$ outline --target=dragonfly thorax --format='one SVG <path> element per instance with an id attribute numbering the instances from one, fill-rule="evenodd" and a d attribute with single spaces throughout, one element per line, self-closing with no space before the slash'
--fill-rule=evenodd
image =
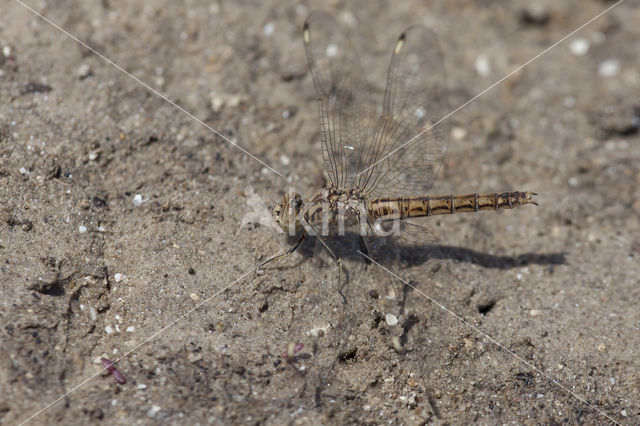
<path id="1" fill-rule="evenodd" d="M 285 195 L 280 203 L 275 205 L 272 214 L 275 221 L 286 231 L 292 234 L 296 234 L 304 227 L 308 233 L 314 234 L 340 220 L 348 225 L 366 215 L 366 203 L 363 194 L 357 189 L 341 189 L 334 187 L 327 187 L 305 202 L 299 193 L 290 193 Z"/>

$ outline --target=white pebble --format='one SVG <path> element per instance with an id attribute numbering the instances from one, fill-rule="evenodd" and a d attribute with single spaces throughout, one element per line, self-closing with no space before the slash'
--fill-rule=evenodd
<path id="1" fill-rule="evenodd" d="M 464 128 L 460 127 L 454 127 L 451 131 L 451 137 L 456 141 L 460 141 L 464 140 L 467 135 L 467 132 Z"/>
<path id="2" fill-rule="evenodd" d="M 24 175 L 28 174 L 28 170 L 26 168 L 22 167 L 19 170 L 20 174 Z"/>
<path id="3" fill-rule="evenodd" d="M 627 417 L 628 416 L 627 411 L 623 409 L 624 410 L 621 410 L 620 414 L 625 417 Z"/>
<path id="4" fill-rule="evenodd" d="M 80 225 L 78 228 L 79 233 L 86 233 L 87 231 L 87 230 L 86 226 Z"/>
<path id="5" fill-rule="evenodd" d="M 476 72 L 483 77 L 488 77 L 491 71 L 491 67 L 488 56 L 484 54 L 480 54 L 476 59 L 474 64 Z"/>
<path id="6" fill-rule="evenodd" d="M 388 314 L 385 315 L 385 320 L 387 324 L 387 325 L 392 326 L 396 325 L 398 322 L 398 320 L 396 316 L 388 313 Z"/>
<path id="7" fill-rule="evenodd" d="M 105 332 L 108 334 L 112 334 L 114 332 L 113 328 L 109 325 L 108 324 L 105 328 Z"/>
<path id="8" fill-rule="evenodd" d="M 78 77 L 82 79 L 88 77 L 91 73 L 91 69 L 89 65 L 85 63 L 79 66 L 76 72 Z"/>
<path id="9" fill-rule="evenodd" d="M 130 326 L 126 328 L 126 331 L 131 333 L 135 331 L 135 327 L 134 326 Z"/>
<path id="10" fill-rule="evenodd" d="M 569 47 L 572 54 L 579 56 L 584 56 L 588 51 L 590 47 L 590 43 L 587 39 L 583 38 L 578 38 L 573 40 Z"/>
<path id="11" fill-rule="evenodd" d="M 146 389 L 147 385 L 145 384 L 138 384 L 137 387 L 139 389 Z"/>
<path id="12" fill-rule="evenodd" d="M 90 318 L 92 321 L 96 321 L 97 317 L 97 313 L 95 308 L 94 307 L 90 307 L 89 312 Z"/>
<path id="13" fill-rule="evenodd" d="M 569 187 L 570 186 L 574 187 L 577 186 L 579 183 L 579 179 L 576 177 L 570 177 L 568 180 Z"/>
<path id="14" fill-rule="evenodd" d="M 613 377 L 611 377 L 610 380 L 611 384 L 614 385 L 616 384 L 615 378 Z"/>
<path id="15" fill-rule="evenodd" d="M 290 159 L 287 155 L 283 154 L 280 156 L 280 160 L 281 162 L 284 166 L 288 166 L 290 163 Z"/>
<path id="16" fill-rule="evenodd" d="M 159 406 L 153 405 L 152 408 L 147 411 L 147 416 L 150 417 L 155 417 L 155 415 L 159 412 L 161 408 Z"/>
<path id="17" fill-rule="evenodd" d="M 270 36 L 274 34 L 275 27 L 273 23 L 271 21 L 264 26 L 263 31 L 265 36 Z"/>
<path id="18" fill-rule="evenodd" d="M 114 276 L 115 281 L 118 283 L 124 281 L 126 282 L 127 280 L 127 276 L 124 274 L 120 273 L 116 273 Z"/>
<path id="19" fill-rule="evenodd" d="M 9 46 L 4 46 L 2 50 L 3 55 L 6 57 L 10 56 L 11 54 L 11 47 Z"/>
<path id="20" fill-rule="evenodd" d="M 599 75 L 603 77 L 614 77 L 619 73 L 620 69 L 620 62 L 616 59 L 607 59 L 599 64 L 598 71 Z"/>
<path id="21" fill-rule="evenodd" d="M 142 196 L 139 194 L 135 194 L 133 198 L 133 202 L 134 206 L 140 206 L 143 202 Z"/>

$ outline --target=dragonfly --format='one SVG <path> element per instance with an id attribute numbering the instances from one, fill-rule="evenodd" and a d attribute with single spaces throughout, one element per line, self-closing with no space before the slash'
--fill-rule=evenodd
<path id="1" fill-rule="evenodd" d="M 322 153 L 330 183 L 308 201 L 296 192 L 287 193 L 273 209 L 272 215 L 277 224 L 298 240 L 289 249 L 266 260 L 261 266 L 289 255 L 296 250 L 307 236 L 314 236 L 339 264 L 339 283 L 342 276 L 342 260 L 327 242 L 328 235 L 345 235 L 353 230 L 362 237 L 367 251 L 374 254 L 396 244 L 408 246 L 438 246 L 438 240 L 428 228 L 406 220 L 436 215 L 508 209 L 528 204 L 538 205 L 534 197 L 537 193 L 525 191 L 456 195 L 428 195 L 445 156 L 448 143 L 449 126 L 441 120 L 449 111 L 444 81 L 444 61 L 437 37 L 433 31 L 421 25 L 411 26 L 402 33 L 393 46 L 384 95 L 381 107 L 373 103 L 364 69 L 360 64 L 356 50 L 333 17 L 327 13 L 316 11 L 309 15 L 303 26 L 303 39 L 310 73 L 313 79 L 319 103 Z"/>

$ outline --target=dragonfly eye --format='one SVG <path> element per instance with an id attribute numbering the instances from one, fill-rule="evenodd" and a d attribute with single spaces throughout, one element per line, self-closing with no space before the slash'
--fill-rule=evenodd
<path id="1" fill-rule="evenodd" d="M 281 213 L 283 205 L 279 203 L 275 205 L 273 209 L 272 214 L 274 218 L 280 218 Z"/>

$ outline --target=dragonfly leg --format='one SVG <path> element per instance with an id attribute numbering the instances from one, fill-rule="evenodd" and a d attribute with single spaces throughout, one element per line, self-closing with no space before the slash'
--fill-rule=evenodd
<path id="1" fill-rule="evenodd" d="M 364 260 L 367 265 L 371 264 L 372 263 L 370 259 L 369 258 L 372 254 L 366 239 L 365 237 L 361 236 L 360 239 L 360 245 L 361 251 L 367 255 Z"/>
<path id="2" fill-rule="evenodd" d="M 316 233 L 316 238 L 327 250 L 337 263 L 339 269 L 338 292 L 342 297 L 345 304 L 348 302 L 341 290 L 342 280 L 342 274 L 343 268 L 342 259 L 337 256 L 334 252 L 322 238 Z"/>
<path id="3" fill-rule="evenodd" d="M 274 256 L 268 259 L 259 265 L 256 269 L 257 270 L 258 270 L 263 266 L 273 261 L 279 260 L 284 258 L 288 256 L 294 252 L 300 245 L 305 238 L 306 236 L 306 232 L 303 232 L 300 238 L 299 239 L 294 245 L 284 252 Z"/>

